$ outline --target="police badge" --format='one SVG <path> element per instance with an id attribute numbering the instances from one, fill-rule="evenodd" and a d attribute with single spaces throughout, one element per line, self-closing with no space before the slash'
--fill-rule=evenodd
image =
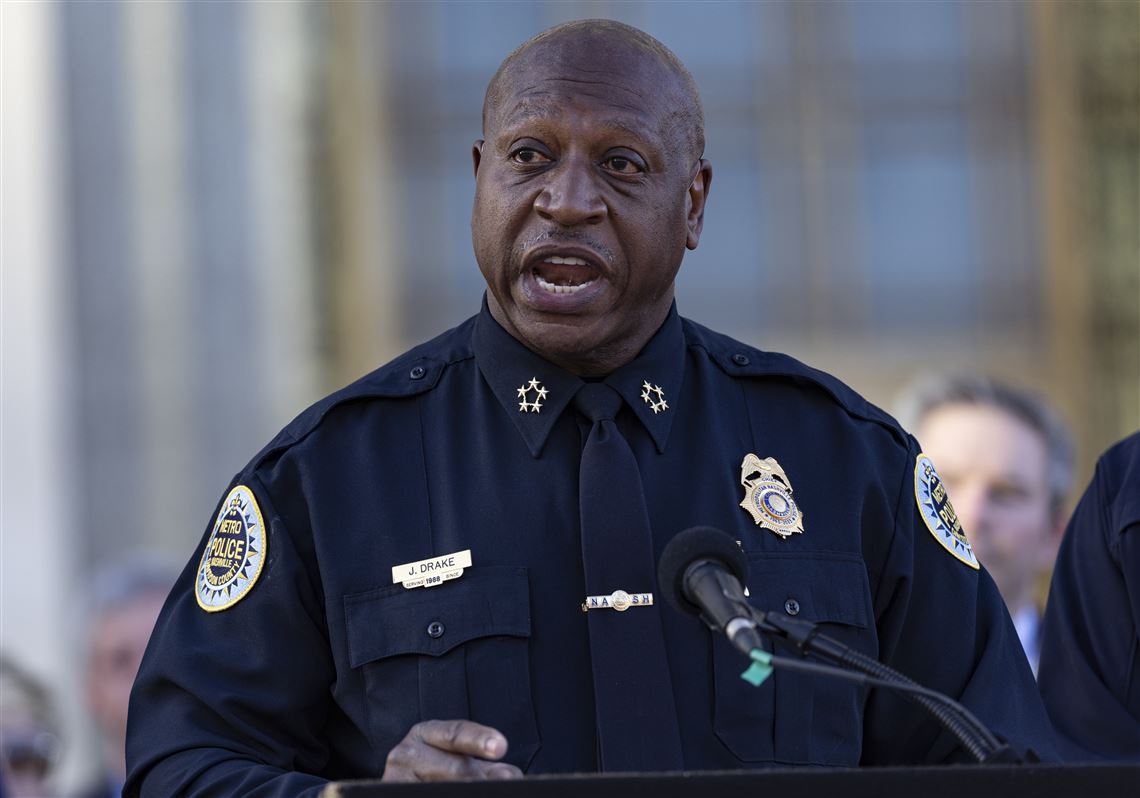
<path id="1" fill-rule="evenodd" d="M 771 457 L 762 460 L 750 452 L 741 463 L 741 483 L 745 489 L 745 494 L 740 506 L 749 512 L 756 524 L 771 531 L 783 539 L 787 539 L 794 533 L 803 534 L 803 515 L 792 497 L 793 490 L 786 474 L 775 458 Z"/>

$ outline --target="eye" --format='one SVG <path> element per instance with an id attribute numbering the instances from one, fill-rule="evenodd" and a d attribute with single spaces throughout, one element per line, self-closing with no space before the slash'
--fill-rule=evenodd
<path id="1" fill-rule="evenodd" d="M 1013 484 L 999 484 L 992 487 L 990 493 L 991 498 L 994 502 L 1004 504 L 1013 504 L 1025 501 L 1029 498 L 1030 492 L 1024 486 Z"/>
<path id="2" fill-rule="evenodd" d="M 516 163 L 524 165 L 535 165 L 543 163 L 550 162 L 551 159 L 543 153 L 531 147 L 520 147 L 512 152 L 509 156 L 510 160 Z"/>
<path id="3" fill-rule="evenodd" d="M 622 155 L 615 155 L 604 159 L 602 163 L 604 167 L 610 171 L 620 174 L 627 175 L 635 175 L 641 173 L 643 170 L 640 165 L 630 158 Z"/>

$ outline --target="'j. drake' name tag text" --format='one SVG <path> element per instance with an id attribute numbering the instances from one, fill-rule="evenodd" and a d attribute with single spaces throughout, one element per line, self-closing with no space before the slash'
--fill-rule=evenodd
<path id="1" fill-rule="evenodd" d="M 410 563 L 394 566 L 392 570 L 393 583 L 399 583 L 408 588 L 435 586 L 459 577 L 463 574 L 463 569 L 472 566 L 470 549 Z"/>

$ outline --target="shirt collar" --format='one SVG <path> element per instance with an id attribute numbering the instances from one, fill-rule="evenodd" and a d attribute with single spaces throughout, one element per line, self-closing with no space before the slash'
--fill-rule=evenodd
<path id="1" fill-rule="evenodd" d="M 491 316 L 485 298 L 473 332 L 473 347 L 478 367 L 498 400 L 524 439 L 533 456 L 538 457 L 554 424 L 584 382 L 578 377 L 535 354 L 503 329 Z M 659 452 L 664 452 L 673 418 L 677 413 L 684 366 L 684 337 L 681 322 L 674 303 L 662 325 L 637 357 L 605 378 L 604 382 L 617 390 L 633 413 L 647 429 Z"/>

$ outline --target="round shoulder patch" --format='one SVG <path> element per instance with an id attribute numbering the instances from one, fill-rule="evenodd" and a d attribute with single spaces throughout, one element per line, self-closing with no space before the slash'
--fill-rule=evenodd
<path id="1" fill-rule="evenodd" d="M 944 484 L 938 475 L 930 458 L 921 453 L 917 457 L 915 469 L 915 491 L 917 506 L 926 525 L 937 541 L 956 558 L 975 569 L 979 569 L 979 564 L 957 516 L 951 504 Z"/>
<path id="2" fill-rule="evenodd" d="M 232 489 L 223 502 L 201 560 L 195 586 L 196 598 L 200 607 L 208 612 L 214 612 L 230 608 L 247 595 L 259 577 L 267 555 L 267 537 L 261 512 L 252 491 L 243 484 Z"/>

